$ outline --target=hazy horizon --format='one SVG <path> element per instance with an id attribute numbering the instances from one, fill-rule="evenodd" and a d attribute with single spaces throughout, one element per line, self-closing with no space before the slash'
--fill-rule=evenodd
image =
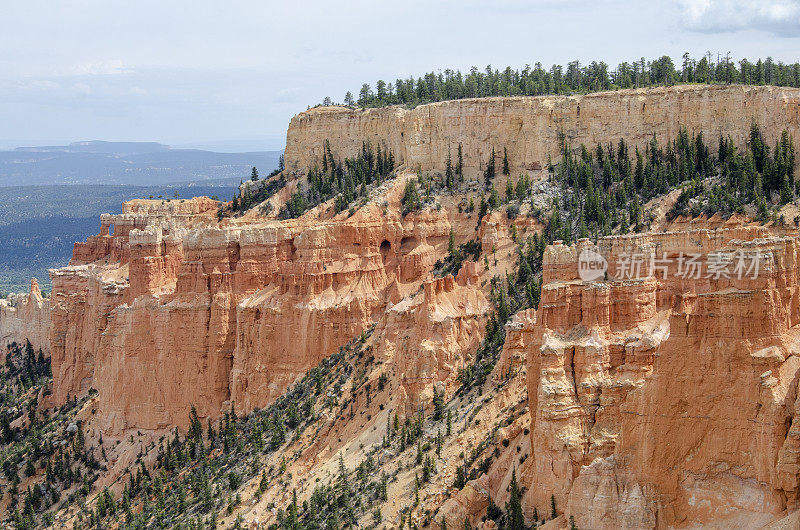
<path id="1" fill-rule="evenodd" d="M 225 6 L 214 2 L 100 2 L 92 0 L 55 1 L 6 4 L 0 27 L 0 97 L 0 145 L 42 143 L 43 139 L 82 140 L 155 141 L 170 145 L 263 145 L 264 150 L 282 150 L 290 117 L 328 96 L 339 103 L 348 89 L 356 94 L 362 83 L 421 75 L 428 71 L 510 66 L 518 68 L 540 61 L 545 65 L 603 60 L 613 68 L 618 62 L 669 55 L 677 60 L 685 51 L 698 58 L 707 51 L 752 59 L 771 56 L 777 61 L 794 62 L 800 57 L 800 0 L 680 0 L 642 3 L 629 0 L 538 0 L 534 1 L 502 0 L 488 5 L 475 1 L 408 2 L 387 4 L 362 1 L 294 3 L 242 1 Z"/>
<path id="2" fill-rule="evenodd" d="M 140 139 L 136 140 L 126 140 L 91 138 L 78 138 L 67 140 L 35 140 L 0 139 L 0 151 L 11 151 L 19 148 L 51 146 L 66 146 L 78 142 L 91 142 L 95 141 L 112 142 L 124 142 L 147 143 L 154 142 L 162 144 L 174 149 L 196 149 L 224 153 L 267 152 L 283 151 L 283 147 L 271 147 L 271 140 L 248 139 L 210 140 L 178 144 L 170 144 L 153 140 Z"/>

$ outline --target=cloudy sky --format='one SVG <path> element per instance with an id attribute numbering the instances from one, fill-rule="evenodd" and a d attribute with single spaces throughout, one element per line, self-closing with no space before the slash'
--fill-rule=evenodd
<path id="1" fill-rule="evenodd" d="M 290 117 L 329 96 L 340 102 L 348 88 L 355 93 L 364 81 L 389 80 L 439 69 L 533 64 L 601 60 L 615 66 L 619 61 L 670 54 L 677 61 L 686 50 L 698 58 L 708 50 L 752 59 L 769 56 L 788 63 L 800 60 L 800 0 L 532 0 L 322 1 L 275 2 L 266 0 L 193 1 L 152 0 L 3 0 L 0 15 L 0 149 L 17 145 L 90 139 L 159 141 L 174 145 L 188 144 L 222 148 L 282 149 L 286 130 Z"/>

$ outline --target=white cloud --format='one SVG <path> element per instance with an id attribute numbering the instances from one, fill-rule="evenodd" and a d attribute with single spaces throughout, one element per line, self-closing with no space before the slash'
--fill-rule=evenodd
<path id="1" fill-rule="evenodd" d="M 92 90 L 90 86 L 84 83 L 76 83 L 72 85 L 72 89 L 76 92 L 82 94 L 87 94 L 87 95 L 92 93 Z"/>
<path id="2" fill-rule="evenodd" d="M 62 87 L 59 83 L 48 79 L 21 79 L 15 82 L 15 86 L 22 91 L 47 91 L 58 90 Z"/>
<path id="3" fill-rule="evenodd" d="M 122 60 L 118 59 L 102 60 L 85 62 L 72 65 L 57 73 L 61 75 L 87 76 L 100 75 L 117 75 L 132 72 L 130 68 L 126 67 Z"/>
<path id="4" fill-rule="evenodd" d="M 709 33 L 733 32 L 750 29 L 754 29 L 789 37 L 800 37 L 800 0 L 676 0 L 682 11 L 682 21 L 687 28 L 694 31 Z"/>

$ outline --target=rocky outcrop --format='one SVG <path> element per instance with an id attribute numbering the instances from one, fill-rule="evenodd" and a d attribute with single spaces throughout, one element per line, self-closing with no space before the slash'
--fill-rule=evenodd
<path id="1" fill-rule="evenodd" d="M 4 352 L 6 346 L 14 342 L 23 345 L 29 340 L 35 349 L 41 349 L 46 355 L 50 352 L 49 341 L 50 313 L 49 300 L 42 297 L 37 278 L 31 280 L 31 287 L 28 294 L 13 294 L 4 299 L 0 299 L 0 347 Z"/>
<path id="2" fill-rule="evenodd" d="M 443 395 L 451 396 L 458 385 L 457 377 L 460 370 L 469 364 L 483 337 L 486 316 L 492 308 L 478 281 L 478 264 L 466 261 L 459 275 L 425 280 L 421 293 L 404 299 L 388 308 L 385 317 L 379 321 L 375 331 L 378 346 L 375 350 L 376 359 L 386 364 L 397 384 L 394 394 L 401 416 L 413 416 L 420 407 L 430 407 L 435 387 Z"/>
<path id="3" fill-rule="evenodd" d="M 541 306 L 517 320 L 504 358 L 511 359 L 527 352 L 528 401 L 531 417 L 531 455 L 523 469 L 527 507 L 546 514 L 553 494 L 560 513 L 574 516 L 579 528 L 646 528 L 712 524 L 758 527 L 797 507 L 799 496 L 798 405 L 800 294 L 797 236 L 773 237 L 760 227 L 733 228 L 604 238 L 595 246 L 585 239 L 574 246 L 554 245 L 546 249 Z M 583 251 L 599 252 L 609 263 L 608 279 L 581 281 L 578 268 Z M 643 267 L 640 274 L 630 274 L 628 257 L 638 255 L 654 260 L 656 267 Z M 740 258 L 749 266 L 740 276 L 735 268 Z M 755 275 L 749 265 L 757 258 L 761 267 Z M 691 255 L 700 272 L 687 267 Z"/>
<path id="4" fill-rule="evenodd" d="M 372 109 L 353 109 L 345 107 L 318 107 L 299 114 L 292 119 L 288 129 L 285 156 L 287 167 L 294 170 L 309 167 L 321 158 L 324 140 L 328 140 L 336 156 L 354 155 L 366 139 L 391 149 L 397 161 L 412 169 L 443 170 L 449 152 L 454 157 L 459 142 L 463 145 L 464 164 L 468 171 L 477 171 L 488 159 L 492 148 L 501 151 L 505 146 L 514 169 L 538 170 L 559 157 L 559 135 L 563 134 L 570 143 L 588 145 L 615 143 L 621 138 L 635 145 L 643 146 L 655 136 L 661 143 L 676 138 L 681 126 L 695 133 L 702 132 L 714 147 L 719 135 L 730 136 L 740 146 L 746 142 L 753 119 L 759 124 L 770 146 L 785 128 L 794 136 L 796 150 L 800 150 L 800 89 L 772 87 L 683 85 L 674 87 L 625 90 L 570 96 L 506 97 L 455 100 L 422 105 L 412 109 L 397 106 Z"/>
<path id="5" fill-rule="evenodd" d="M 293 220 L 268 219 L 257 208 L 239 217 L 217 220 L 218 202 L 207 199 L 126 202 L 120 215 L 102 215 L 100 233 L 76 244 L 70 265 L 50 272 L 54 290 L 48 304 L 33 284 L 29 295 L 0 300 L 0 339 L 50 346 L 53 374 L 53 404 L 94 389 L 92 429 L 116 436 L 132 428 L 155 431 L 187 424 L 192 404 L 204 420 L 232 407 L 245 412 L 268 405 L 310 368 L 360 334 L 363 346 L 351 385 L 324 410 L 325 428 L 306 431 L 308 446 L 300 463 L 318 481 L 333 468 L 313 467 L 341 452 L 362 460 L 364 446 L 380 446 L 385 426 L 431 408 L 434 392 L 454 396 L 460 370 L 469 366 L 483 339 L 492 275 L 504 276 L 517 262 L 512 232 L 526 238 L 541 227 L 525 214 L 510 222 L 505 212 L 492 212 L 480 221 L 456 205 L 478 196 L 435 196 L 422 210 L 402 216 L 400 197 L 411 172 L 402 172 L 338 215 L 324 204 Z M 437 507 L 449 527 L 480 522 L 490 500 L 504 506 L 512 475 L 524 486 L 526 513 L 550 514 L 551 496 L 561 516 L 550 525 L 566 524 L 571 515 L 579 528 L 656 528 L 709 525 L 752 527 L 791 519 L 800 499 L 800 248 L 796 229 L 746 226 L 740 219 L 702 219 L 711 230 L 677 219 L 674 232 L 630 235 L 546 248 L 540 307 L 519 312 L 506 324 L 506 341 L 492 377 L 478 396 L 465 392 L 448 405 L 457 415 L 436 491 L 421 509 Z M 681 126 L 714 138 L 722 133 L 743 144 L 754 118 L 771 144 L 785 127 L 800 141 L 800 90 L 784 88 L 684 86 L 565 97 L 497 98 L 445 102 L 408 109 L 316 108 L 293 118 L 287 137 L 286 162 L 290 170 L 311 166 L 326 138 L 337 157 L 354 153 L 365 139 L 386 145 L 407 168 L 442 169 L 449 149 L 463 144 L 467 169 L 476 173 L 492 148 L 507 148 L 514 169 L 537 170 L 557 155 L 559 134 L 576 143 L 607 143 L 623 137 L 634 144 L 674 138 Z M 430 275 L 447 252 L 450 236 L 454 243 L 477 239 L 484 253 L 477 263 L 466 260 L 456 277 Z M 486 469 L 459 492 L 451 491 L 457 465 L 486 454 Z M 400 462 L 396 469 L 409 471 L 404 495 L 410 495 L 413 464 Z M 377 461 L 404 455 L 385 446 Z M 288 194 L 299 181 L 293 179 L 280 193 Z M 391 503 L 397 521 L 403 503 Z M 290 488 L 280 483 L 284 503 Z"/>
<path id="6" fill-rule="evenodd" d="M 303 218 L 291 221 L 265 221 L 220 225 L 215 220 L 216 207 L 197 199 L 183 203 L 152 201 L 129 202 L 120 216 L 103 216 L 100 234 L 77 246 L 71 266 L 53 271 L 53 324 L 51 333 L 55 401 L 95 387 L 104 430 L 118 432 L 131 427 L 151 429 L 186 424 L 190 407 L 194 404 L 201 416 L 215 416 L 230 402 L 243 411 L 267 405 L 294 380 L 376 320 L 390 302 L 416 290 L 436 261 L 446 250 L 450 225 L 446 212 L 428 210 L 402 217 L 397 210 L 404 180 L 400 179 L 387 189 L 387 199 L 396 207 L 385 209 L 371 203 L 350 217 L 343 215 L 328 221 Z"/>

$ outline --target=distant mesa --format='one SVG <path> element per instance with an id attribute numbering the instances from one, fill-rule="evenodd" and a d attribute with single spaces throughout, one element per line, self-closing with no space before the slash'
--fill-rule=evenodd
<path id="1" fill-rule="evenodd" d="M 170 150 L 170 146 L 155 142 L 114 142 L 93 140 L 91 141 L 83 141 L 73 142 L 68 145 L 56 146 L 40 146 L 18 147 L 14 151 L 37 152 L 56 152 L 122 154 L 120 155 L 132 154 L 140 154 L 161 152 Z"/>

